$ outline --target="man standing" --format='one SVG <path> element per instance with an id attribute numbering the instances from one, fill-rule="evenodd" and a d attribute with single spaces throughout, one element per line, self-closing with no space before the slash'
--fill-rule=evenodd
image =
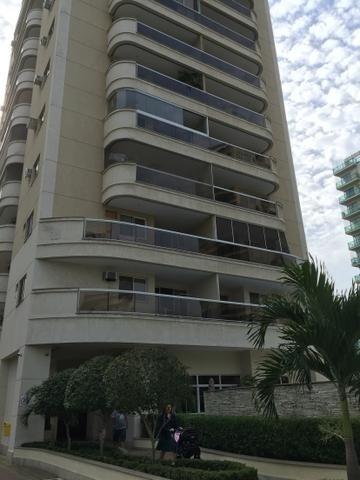
<path id="1" fill-rule="evenodd" d="M 127 427 L 128 427 L 126 414 L 115 409 L 112 413 L 111 416 L 113 428 L 113 442 L 114 446 L 119 446 L 119 448 L 123 453 L 127 453 L 125 447 L 126 435 Z"/>

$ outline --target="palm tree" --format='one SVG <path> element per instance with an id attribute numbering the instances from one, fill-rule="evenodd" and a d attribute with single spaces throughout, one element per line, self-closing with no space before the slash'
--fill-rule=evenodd
<path id="1" fill-rule="evenodd" d="M 360 480 L 360 472 L 349 411 L 348 394 L 352 393 L 359 397 L 360 391 L 360 291 L 353 285 L 349 291 L 340 294 L 335 291 L 334 283 L 329 277 L 323 265 L 310 260 L 300 264 L 285 265 L 282 281 L 288 292 L 286 296 L 268 297 L 259 321 L 250 328 L 249 335 L 256 348 L 263 348 L 267 329 L 276 322 L 280 343 L 279 348 L 271 351 L 257 368 L 255 397 L 265 416 L 276 417 L 277 413 L 274 398 L 275 387 L 282 375 L 288 375 L 292 382 L 304 385 L 311 389 L 311 372 L 319 373 L 335 385 L 337 391 L 342 414 L 342 435 L 345 445 L 348 480 Z"/>

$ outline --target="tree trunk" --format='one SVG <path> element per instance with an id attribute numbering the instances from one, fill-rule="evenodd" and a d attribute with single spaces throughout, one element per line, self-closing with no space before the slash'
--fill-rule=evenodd
<path id="1" fill-rule="evenodd" d="M 101 419 L 102 425 L 101 429 L 99 433 L 99 442 L 100 452 L 100 456 L 103 456 L 104 454 L 104 447 L 106 436 L 106 417 L 104 413 L 101 414 Z"/>
<path id="2" fill-rule="evenodd" d="M 347 474 L 348 480 L 360 480 L 360 470 L 358 462 L 358 458 L 357 453 L 355 447 L 353 433 L 350 416 L 348 404 L 348 400 L 345 388 L 339 387 L 339 393 L 342 415 L 343 431 L 344 441 L 346 453 L 346 458 Z"/>
<path id="3" fill-rule="evenodd" d="M 146 430 L 149 436 L 151 442 L 152 452 L 152 461 L 155 462 L 155 445 L 156 441 L 153 429 L 151 427 L 148 423 L 147 419 L 145 415 L 141 415 L 141 418 L 144 424 Z"/>
<path id="4" fill-rule="evenodd" d="M 70 424 L 67 422 L 65 422 L 66 435 L 67 441 L 67 450 L 70 451 L 71 449 L 71 441 L 70 428 Z"/>

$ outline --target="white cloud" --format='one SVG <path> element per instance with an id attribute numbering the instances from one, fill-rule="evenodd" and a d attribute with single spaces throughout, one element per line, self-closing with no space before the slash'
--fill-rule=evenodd
<path id="1" fill-rule="evenodd" d="M 339 289 L 349 288 L 352 278 L 358 271 L 351 267 L 347 244 L 352 238 L 345 235 L 338 199 L 340 193 L 336 190 L 332 167 L 349 155 L 360 149 L 360 130 L 358 120 L 360 116 L 360 53 L 358 47 L 360 43 L 360 33 L 356 19 L 360 18 L 360 8 L 352 0 L 308 0 L 304 2 L 289 2 L 285 0 L 270 0 L 271 9 L 292 145 L 300 196 L 309 249 L 312 254 L 325 262 Z"/>

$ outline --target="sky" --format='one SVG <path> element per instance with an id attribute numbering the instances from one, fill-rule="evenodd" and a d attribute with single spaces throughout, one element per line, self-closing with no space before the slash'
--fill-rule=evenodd
<path id="1" fill-rule="evenodd" d="M 352 277 L 359 271 L 351 267 L 347 243 L 352 238 L 346 236 L 338 202 L 340 193 L 336 191 L 332 167 L 360 148 L 360 2 L 349 0 L 269 0 L 273 24 L 293 154 L 308 246 L 310 253 L 325 263 L 339 290 L 350 288 Z M 10 52 L 10 45 L 21 0 L 0 0 L 0 99 L 3 99 Z"/>

